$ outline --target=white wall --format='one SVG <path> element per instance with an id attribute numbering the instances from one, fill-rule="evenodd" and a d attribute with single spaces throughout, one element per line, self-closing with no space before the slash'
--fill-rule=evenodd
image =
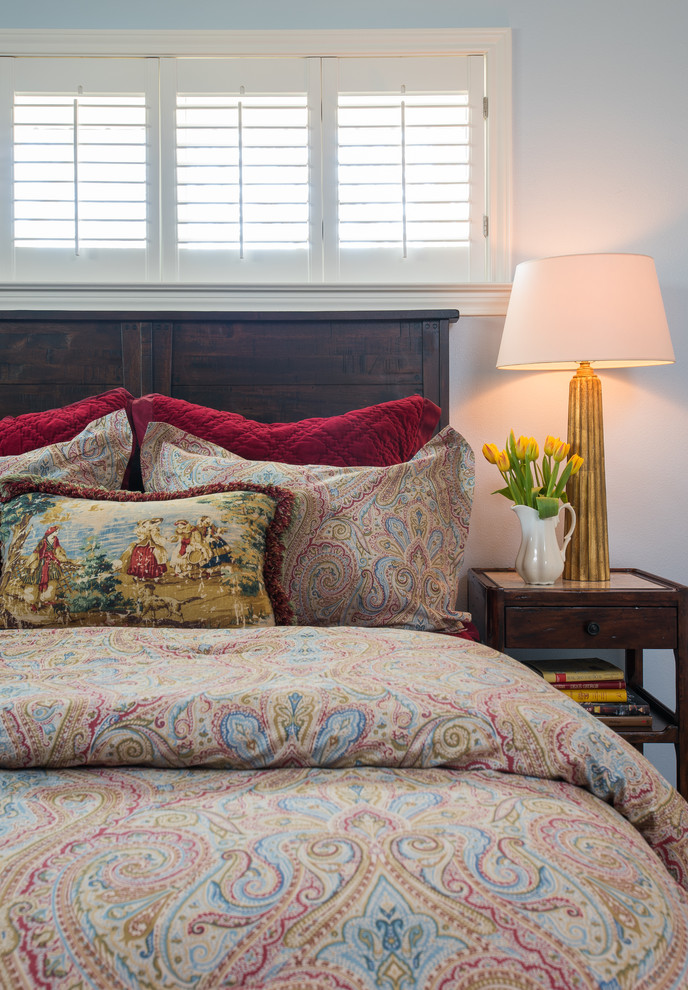
<path id="1" fill-rule="evenodd" d="M 336 4 L 329 0 L 255 0 L 251 4 L 230 0 L 120 0 L 114 5 L 86 0 L 25 0 L 0 13 L 0 28 L 141 28 L 194 29 L 441 27 L 511 27 L 513 32 L 514 160 L 514 262 L 561 253 L 612 251 L 648 253 L 655 258 L 677 359 L 675 366 L 603 373 L 611 564 L 615 566 L 637 566 L 688 584 L 688 526 L 686 510 L 686 440 L 688 428 L 688 70 L 684 44 L 688 31 L 688 4 L 671 0 L 578 0 L 574 3 L 533 0 L 353 0 Z M 497 484 L 496 472 L 478 456 L 484 440 L 501 443 L 509 428 L 543 438 L 549 432 L 565 435 L 568 373 L 525 374 L 495 370 L 502 320 L 466 317 L 452 330 L 451 419 L 477 451 L 477 492 L 466 563 L 478 565 L 511 565 L 517 548 L 517 525 L 504 499 L 489 494 Z M 671 777 L 666 747 L 651 747 L 649 755 Z M 658 661 L 660 693 L 672 694 L 667 665 Z"/>

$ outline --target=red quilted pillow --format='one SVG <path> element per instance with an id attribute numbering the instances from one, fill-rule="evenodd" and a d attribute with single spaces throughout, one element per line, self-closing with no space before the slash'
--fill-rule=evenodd
<path id="1" fill-rule="evenodd" d="M 124 387 L 117 387 L 106 392 L 83 399 L 60 408 L 33 413 L 24 414 L 14 417 L 8 416 L 0 420 L 0 456 L 17 455 L 57 442 L 71 440 L 91 422 L 119 409 L 127 409 L 134 397 Z"/>
<path id="2" fill-rule="evenodd" d="M 406 461 L 416 454 L 432 435 L 439 421 L 441 410 L 431 401 L 417 394 L 326 418 L 312 418 L 292 423 L 260 423 L 233 412 L 221 411 L 155 393 L 133 401 L 132 418 L 140 445 L 149 422 L 165 422 L 250 460 L 273 460 L 296 465 L 315 464 L 341 466 L 388 466 Z"/>

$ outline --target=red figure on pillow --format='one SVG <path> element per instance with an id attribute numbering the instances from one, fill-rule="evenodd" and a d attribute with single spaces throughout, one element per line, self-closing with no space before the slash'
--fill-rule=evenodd
<path id="1" fill-rule="evenodd" d="M 158 518 L 143 520 L 136 525 L 137 541 L 132 545 L 129 562 L 126 573 L 139 580 L 158 580 L 167 570 L 167 551 L 162 543 L 158 527 L 162 520 Z"/>
<path id="2" fill-rule="evenodd" d="M 62 547 L 56 534 L 60 526 L 54 525 L 48 528 L 37 544 L 29 559 L 24 578 L 24 598 L 32 607 L 35 612 L 38 601 L 52 602 L 56 599 L 57 586 L 62 577 L 63 566 L 67 559 L 66 553 Z"/>

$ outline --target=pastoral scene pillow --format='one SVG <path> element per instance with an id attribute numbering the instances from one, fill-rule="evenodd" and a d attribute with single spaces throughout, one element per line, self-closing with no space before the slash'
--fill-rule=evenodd
<path id="1" fill-rule="evenodd" d="M 222 486 L 190 497 L 153 499 L 140 494 L 89 492 L 92 497 L 78 497 L 79 490 L 56 481 L 39 484 L 15 482 L 5 494 L 0 531 L 2 550 L 2 576 L 0 580 L 0 624 L 6 627 L 72 625 L 135 625 L 220 628 L 275 624 L 275 610 L 281 622 L 291 619 L 279 582 L 279 556 L 281 549 L 276 534 L 289 520 L 291 500 L 288 494 L 256 486 Z"/>
<path id="2" fill-rule="evenodd" d="M 248 461 L 166 424 L 150 424 L 141 451 L 143 480 L 147 490 L 166 491 L 223 481 L 277 485 L 292 492 L 294 500 L 291 522 L 283 533 L 282 583 L 298 625 L 337 625 L 396 626 L 424 630 L 461 632 L 470 615 L 457 609 L 458 575 L 467 536 L 474 484 L 473 454 L 467 442 L 449 426 L 431 440 L 408 462 L 387 467 L 292 466 L 280 462 Z"/>
<path id="3" fill-rule="evenodd" d="M 42 478 L 55 478 L 91 487 L 100 487 L 113 490 L 120 488 L 132 453 L 133 435 L 125 409 L 121 409 L 90 422 L 72 439 L 54 443 L 18 454 L 0 456 L 0 485 L 4 477 L 32 475 Z"/>
<path id="4" fill-rule="evenodd" d="M 263 423 L 245 418 L 237 413 L 218 410 L 155 393 L 135 400 L 132 406 L 132 416 L 139 445 L 142 441 L 149 423 L 155 421 L 168 423 L 245 458 L 260 460 L 273 460 L 293 464 L 321 464 L 345 466 L 384 466 L 405 461 L 412 457 L 432 435 L 439 421 L 441 410 L 430 400 L 418 394 L 347 412 L 337 416 L 312 418 L 290 423 Z"/>
<path id="5" fill-rule="evenodd" d="M 135 397 L 124 387 L 118 387 L 58 408 L 6 417 L 0 419 L 0 456 L 15 455 L 54 443 L 72 439 L 85 427 L 94 420 L 99 419 L 117 410 L 128 408 Z"/>

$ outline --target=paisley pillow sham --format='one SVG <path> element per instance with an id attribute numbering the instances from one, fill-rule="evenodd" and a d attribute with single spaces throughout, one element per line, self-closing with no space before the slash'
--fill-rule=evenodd
<path id="1" fill-rule="evenodd" d="M 9 476 L 30 475 L 46 478 L 52 478 L 92 487 L 100 487 L 113 490 L 121 488 L 133 447 L 133 435 L 125 409 L 120 409 L 92 421 L 71 439 L 54 443 L 21 453 L 0 456 L 0 483 Z"/>
<path id="2" fill-rule="evenodd" d="M 460 633 L 471 616 L 457 609 L 458 575 L 467 536 L 474 484 L 473 454 L 467 442 L 449 426 L 431 440 L 408 462 L 387 467 L 294 466 L 278 462 L 246 460 L 166 424 L 150 424 L 141 451 L 143 481 L 147 490 L 170 491 L 220 481 L 277 485 L 294 493 L 292 520 L 281 537 L 284 547 L 282 583 L 298 625 L 396 626 L 424 630 Z"/>
<path id="3" fill-rule="evenodd" d="M 7 627 L 81 625 L 117 625 L 225 628 L 275 624 L 292 618 L 279 582 L 281 547 L 276 536 L 290 518 L 291 496 L 269 486 L 232 485 L 210 486 L 186 497 L 163 496 L 154 499 L 144 494 L 84 490 L 59 482 L 36 483 L 33 478 L 10 483 L 3 496 L 0 536 L 2 551 L 2 576 L 0 580 L 0 625 Z"/>

